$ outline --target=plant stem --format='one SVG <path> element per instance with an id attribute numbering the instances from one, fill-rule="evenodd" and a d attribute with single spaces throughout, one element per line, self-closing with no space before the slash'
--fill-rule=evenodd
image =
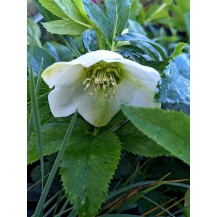
<path id="1" fill-rule="evenodd" d="M 38 203 L 34 215 L 33 213 L 33 217 L 40 217 L 41 214 L 43 209 L 43 205 L 45 201 L 54 178 L 59 166 L 63 156 L 64 152 L 66 148 L 74 126 L 76 119 L 77 115 L 77 111 L 76 111 L 73 116 L 66 133 L 62 144 L 59 152 L 57 156 L 51 171 L 45 186 Z"/>

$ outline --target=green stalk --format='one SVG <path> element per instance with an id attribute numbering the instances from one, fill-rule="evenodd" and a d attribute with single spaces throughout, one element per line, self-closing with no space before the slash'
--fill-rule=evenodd
<path id="1" fill-rule="evenodd" d="M 27 144 L 29 144 L 29 142 L 31 135 L 33 127 L 32 127 L 34 123 L 33 118 L 33 111 L 31 110 L 30 116 L 27 128 Z M 36 85 L 36 96 L 38 99 L 39 89 L 40 89 L 41 77 L 43 62 L 43 57 L 41 60 L 40 66 L 39 73 Z"/>
<path id="2" fill-rule="evenodd" d="M 55 217 L 60 217 L 67 212 L 71 211 L 72 210 L 73 210 L 72 206 L 71 208 L 69 208 L 59 213 L 60 214 L 55 215 Z"/>
<path id="3" fill-rule="evenodd" d="M 44 179 L 43 181 L 44 173 L 44 162 L 42 146 L 43 145 L 42 142 L 41 127 L 39 110 L 38 106 L 38 102 L 37 97 L 34 78 L 33 74 L 32 65 L 32 58 L 33 54 L 34 46 L 33 38 L 32 37 L 30 48 L 30 65 L 29 69 L 30 79 L 30 86 L 31 104 L 32 110 L 36 133 L 38 146 L 39 150 L 40 159 L 40 163 L 42 182 L 42 189 L 43 191 L 44 183 Z M 34 31 L 32 28 L 32 30 L 34 36 Z"/>
<path id="4" fill-rule="evenodd" d="M 35 183 L 30 187 L 27 189 L 27 192 L 34 188 L 35 186 L 42 182 L 42 179 L 41 179 Z M 49 173 L 42 178 L 44 179 L 48 177 L 50 173 Z"/>
<path id="5" fill-rule="evenodd" d="M 51 202 L 54 201 L 55 198 L 60 194 L 62 190 L 59 191 L 54 195 L 44 204 L 43 209 L 44 209 L 49 205 L 50 205 Z"/>
<path id="6" fill-rule="evenodd" d="M 64 211 L 69 203 L 70 202 L 68 198 L 63 205 L 60 211 L 60 213 Z"/>
<path id="7" fill-rule="evenodd" d="M 61 195 L 61 193 L 58 198 L 57 204 L 56 202 L 48 211 L 47 211 L 43 217 L 48 217 L 52 212 L 52 211 L 56 209 L 57 206 L 58 208 L 59 203 L 63 200 L 65 196 L 63 195 L 64 196 L 60 197 Z"/>
<path id="8" fill-rule="evenodd" d="M 57 171 L 63 156 L 64 152 L 66 148 L 71 135 L 72 131 L 73 130 L 77 115 L 77 111 L 76 111 L 73 116 L 70 123 L 66 133 L 62 144 L 59 152 L 57 156 L 53 166 L 50 174 L 47 181 L 45 186 L 38 203 L 34 214 L 33 216 L 36 217 L 40 217 L 41 212 L 43 209 L 43 205 L 45 201 L 52 183 Z"/>

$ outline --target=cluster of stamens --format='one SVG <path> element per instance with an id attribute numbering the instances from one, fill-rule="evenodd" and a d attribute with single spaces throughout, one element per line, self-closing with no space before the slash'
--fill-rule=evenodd
<path id="1" fill-rule="evenodd" d="M 100 62 L 86 69 L 87 71 L 87 77 L 83 83 L 83 85 L 85 85 L 84 89 L 85 91 L 89 88 L 88 96 L 92 96 L 95 94 L 102 99 L 109 98 L 113 98 L 118 91 L 118 85 L 120 82 L 122 78 L 122 74 L 123 74 L 120 68 L 118 66 L 117 68 L 117 63 L 107 63 L 103 61 Z"/>

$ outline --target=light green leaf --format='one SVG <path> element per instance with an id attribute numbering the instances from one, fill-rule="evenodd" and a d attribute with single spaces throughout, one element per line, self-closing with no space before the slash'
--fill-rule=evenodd
<path id="1" fill-rule="evenodd" d="M 69 18 L 75 21 L 76 22 L 80 23 L 84 23 L 85 25 L 85 21 L 84 19 L 75 6 L 72 2 L 71 0 L 40 0 L 41 5 L 50 11 L 55 15 L 61 18 L 65 18 L 65 19 Z"/>
<path id="2" fill-rule="evenodd" d="M 131 122 L 142 132 L 147 136 L 155 141 L 159 145 L 168 151 L 174 156 L 180 159 L 186 163 L 190 165 L 190 121 L 188 116 L 181 112 L 170 111 L 168 110 L 156 109 L 142 108 L 126 106 L 122 106 L 121 108 L 124 113 Z"/>
<path id="3" fill-rule="evenodd" d="M 82 36 L 83 44 L 86 51 L 89 52 L 99 50 L 99 46 L 98 39 L 97 35 L 95 31 L 91 29 L 90 29 L 86 31 L 85 31 Z"/>
<path id="4" fill-rule="evenodd" d="M 127 23 L 127 21 L 129 17 L 130 9 L 130 5 L 131 5 L 129 0 L 106 0 L 105 3 L 106 7 L 106 11 L 107 17 L 108 18 L 111 30 L 110 35 L 111 33 L 111 40 L 112 40 L 117 36 L 121 34 L 125 27 Z"/>
<path id="5" fill-rule="evenodd" d="M 35 23 L 32 19 L 28 18 L 27 19 L 27 44 L 29 45 L 30 43 L 34 43 L 35 46 L 42 47 L 40 40 L 41 35 L 41 31 L 38 25 L 38 24 Z"/>
<path id="6" fill-rule="evenodd" d="M 43 7 L 50 11 L 51 12 L 58 17 L 62 18 L 66 18 L 66 19 L 70 17 L 71 16 L 68 16 L 65 12 L 61 7 L 62 6 L 59 6 L 58 2 L 54 0 L 39 0 L 39 1 Z"/>
<path id="7" fill-rule="evenodd" d="M 145 20 L 145 22 L 150 22 L 156 20 L 156 19 L 165 18 L 169 17 L 168 13 L 166 9 L 167 5 L 167 3 L 164 3 L 160 5 L 155 5 L 150 8 L 149 8 L 148 12 L 146 16 L 147 16 Z"/>
<path id="8" fill-rule="evenodd" d="M 132 2 L 130 10 L 130 19 L 135 20 L 137 20 L 137 18 L 139 15 L 141 10 L 143 10 L 143 7 L 140 1 L 141 0 L 133 0 L 130 2 Z"/>
<path id="9" fill-rule="evenodd" d="M 92 23 L 89 17 L 88 16 L 86 11 L 85 10 L 82 0 L 73 0 L 72 2 L 77 9 L 83 17 L 87 20 Z"/>
<path id="10" fill-rule="evenodd" d="M 61 177 L 65 191 L 69 198 L 71 202 L 77 210 L 80 217 L 89 216 L 94 216 L 100 208 L 102 203 L 105 199 L 108 189 L 110 180 L 114 174 L 116 168 L 120 158 L 120 154 L 121 148 L 120 143 L 115 135 L 108 132 L 106 132 L 99 135 L 93 136 L 86 133 L 74 136 L 73 141 L 67 148 L 64 155 L 61 166 Z"/>
<path id="11" fill-rule="evenodd" d="M 75 22 L 71 20 L 56 20 L 54 21 L 43 23 L 43 26 L 51 33 L 63 35 L 79 35 L 83 33 L 83 32 L 88 28 Z"/>
<path id="12" fill-rule="evenodd" d="M 177 44 L 174 51 L 171 55 L 170 57 L 175 59 L 177 56 L 181 54 L 184 47 L 185 47 L 186 43 L 182 42 L 181 42 Z"/>
<path id="13" fill-rule="evenodd" d="M 146 136 L 137 129 L 133 124 L 129 123 L 127 124 L 126 124 L 116 131 L 116 133 L 118 136 L 121 142 L 122 146 L 122 148 L 129 152 L 131 152 L 134 154 L 143 156 L 148 157 L 154 157 L 166 155 L 166 156 L 170 155 L 170 153 L 160 146 L 153 140 Z"/>

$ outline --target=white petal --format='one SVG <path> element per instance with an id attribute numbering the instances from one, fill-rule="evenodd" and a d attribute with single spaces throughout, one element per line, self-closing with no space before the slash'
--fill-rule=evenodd
<path id="1" fill-rule="evenodd" d="M 106 50 L 96 50 L 98 51 L 93 51 L 85 54 L 81 56 L 76 59 L 77 63 L 79 63 L 83 65 L 85 67 L 89 67 L 103 60 L 103 61 L 108 62 L 119 62 L 120 59 L 124 59 L 123 58 L 120 54 L 110 51 Z"/>
<path id="2" fill-rule="evenodd" d="M 121 104 L 125 104 L 134 106 L 145 107 L 149 108 L 160 107 L 160 103 L 156 103 L 154 100 L 154 96 L 156 91 L 156 87 L 159 80 L 160 80 L 160 76 L 158 72 L 154 69 L 150 67 L 144 66 L 132 61 L 124 59 L 124 60 L 119 61 L 122 63 L 121 66 L 125 72 L 124 77 L 120 84 L 119 85 L 119 94 L 117 95 L 117 99 L 119 100 Z"/>
<path id="3" fill-rule="evenodd" d="M 51 88 L 55 85 L 69 85 L 74 81 L 72 80 L 76 80 L 76 77 L 81 76 L 82 76 L 82 74 L 83 66 L 79 64 L 73 64 L 70 62 L 57 62 L 59 63 L 55 63 L 47 68 L 42 74 L 42 77 L 43 79 L 49 86 Z"/>
<path id="4" fill-rule="evenodd" d="M 84 119 L 94 126 L 99 127 L 104 126 L 109 123 L 113 116 L 120 110 L 120 106 L 116 99 L 107 99 L 102 101 L 94 95 L 95 96 L 89 96 L 86 94 L 84 94 L 79 104 L 78 111 Z"/>
<path id="5" fill-rule="evenodd" d="M 129 73 L 135 78 L 138 80 L 140 80 L 151 84 L 152 83 L 153 83 L 155 87 L 157 83 L 160 79 L 160 75 L 154 68 L 146 66 L 144 66 L 140 64 L 130 60 L 126 59 L 123 59 L 119 61 L 121 64 L 121 66 L 124 70 L 125 71 Z"/>
<path id="6" fill-rule="evenodd" d="M 71 65 L 63 63 L 55 64 L 45 70 L 43 78 L 50 86 L 51 88 L 54 84 L 55 85 L 55 89 L 51 91 L 51 92 L 48 96 L 49 103 L 52 114 L 53 113 L 54 117 L 63 117 L 68 116 L 73 113 L 74 113 L 78 106 L 79 100 L 80 95 L 84 92 L 83 89 L 84 74 L 82 72 L 83 67 L 80 65 Z"/>
<path id="7" fill-rule="evenodd" d="M 51 111 L 55 118 L 56 117 L 63 117 L 68 116 L 75 112 L 78 107 L 79 101 L 81 97 L 81 96 L 84 92 L 82 83 L 80 82 L 82 81 L 78 81 L 78 82 L 73 84 L 72 86 L 64 87 L 55 87 L 55 88 L 48 96 L 49 103 Z"/>
<path id="8" fill-rule="evenodd" d="M 155 90 L 157 89 L 150 89 L 145 86 L 144 87 L 142 83 L 141 82 L 142 86 L 138 86 L 137 83 L 131 82 L 133 81 L 124 80 L 120 83 L 119 88 L 119 93 L 118 93 L 116 98 L 117 98 L 120 104 L 130 105 L 139 107 L 152 108 L 160 108 L 160 104 L 155 102 L 154 100 Z"/>

